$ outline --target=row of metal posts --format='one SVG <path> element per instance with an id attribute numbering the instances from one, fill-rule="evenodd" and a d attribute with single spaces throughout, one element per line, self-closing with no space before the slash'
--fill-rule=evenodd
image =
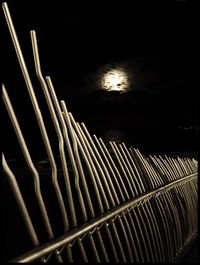
<path id="1" fill-rule="evenodd" d="M 35 31 L 31 31 L 32 46 L 36 73 L 45 97 L 57 136 L 60 156 L 67 197 L 64 198 L 59 185 L 57 167 L 42 115 L 34 91 L 20 46 L 9 11 L 7 4 L 3 2 L 3 9 L 16 52 L 33 106 L 51 167 L 51 176 L 63 221 L 63 234 L 78 226 L 77 211 L 80 206 L 83 223 L 95 218 L 133 198 L 166 184 L 181 177 L 195 173 L 197 169 L 196 161 L 186 158 L 180 158 L 174 159 L 166 156 L 162 157 L 152 156 L 145 157 L 139 150 L 131 147 L 127 148 L 124 143 L 118 144 L 110 141 L 110 146 L 113 156 L 103 141 L 95 135 L 91 136 L 84 123 L 79 124 L 68 111 L 64 100 L 59 103 L 50 77 L 43 78 L 41 69 L 36 35 Z M 172 262 L 196 231 L 197 227 L 197 187 L 196 180 L 192 180 L 151 198 L 116 217 L 71 243 L 53 252 L 58 263 L 66 260 L 70 262 L 74 261 L 72 249 L 78 246 L 83 262 L 89 262 L 91 258 L 96 262 L 106 261 L 127 262 Z M 4 84 L 2 88 L 3 99 L 8 112 L 27 165 L 34 179 L 35 193 L 49 240 L 53 239 L 54 235 L 40 187 L 40 177 L 29 152 L 6 89 Z M 3 168 L 9 180 L 34 246 L 39 246 L 39 236 L 36 232 L 17 182 L 3 154 Z M 73 175 L 69 174 L 66 158 L 65 147 L 69 157 Z M 51 254 L 40 259 L 43 263 L 51 258 Z M 85 249 L 86 241 L 92 253 L 88 253 Z M 74 196 L 77 196 L 79 205 L 74 204 Z M 91 198 L 91 192 L 96 201 L 95 206 Z M 109 249 L 106 245 L 105 238 L 109 239 Z M 77 193 L 73 195 L 72 188 L 73 184 Z M 70 209 L 66 209 L 65 202 L 66 198 Z M 66 255 L 62 252 L 66 249 Z M 72 227 L 68 224 L 72 222 Z"/>

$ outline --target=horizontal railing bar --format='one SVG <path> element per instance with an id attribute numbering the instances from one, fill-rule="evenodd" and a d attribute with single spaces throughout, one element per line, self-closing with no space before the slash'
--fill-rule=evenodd
<path id="1" fill-rule="evenodd" d="M 68 244 L 76 239 L 92 230 L 123 212 L 127 209 L 140 202 L 163 191 L 170 189 L 182 182 L 187 181 L 193 178 L 197 177 L 197 173 L 195 173 L 171 182 L 166 185 L 161 186 L 136 198 L 134 198 L 123 204 L 112 209 L 98 217 L 90 221 L 79 227 L 72 230 L 57 238 L 52 240 L 47 243 L 35 248 L 28 252 L 8 262 L 14 263 L 17 262 L 31 262 L 36 260 L 43 256 L 60 248 L 64 245 Z"/>

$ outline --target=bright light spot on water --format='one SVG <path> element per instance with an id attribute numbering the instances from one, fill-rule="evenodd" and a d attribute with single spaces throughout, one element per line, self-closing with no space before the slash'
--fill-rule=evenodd
<path id="1" fill-rule="evenodd" d="M 102 76 L 101 83 L 102 88 L 109 91 L 126 91 L 128 87 L 128 77 L 126 73 L 126 72 L 119 68 L 120 69 L 112 69 L 107 72 Z"/>

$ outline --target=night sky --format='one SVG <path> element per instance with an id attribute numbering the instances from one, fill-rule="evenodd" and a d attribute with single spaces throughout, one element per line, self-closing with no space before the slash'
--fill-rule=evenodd
<path id="1" fill-rule="evenodd" d="M 43 75 L 50 75 L 54 84 L 58 98 L 66 101 L 68 108 L 74 115 L 77 121 L 86 123 L 90 131 L 112 139 L 119 138 L 120 132 L 131 145 L 131 143 L 157 151 L 197 150 L 197 133 L 198 129 L 197 114 L 197 90 L 199 74 L 199 16 L 195 1 L 185 0 L 163 1 L 106 1 L 8 1 L 10 11 L 21 46 L 35 89 L 36 94 L 48 125 L 49 119 L 41 89 L 35 75 L 29 30 L 36 29 Z M 4 18 L 1 29 L 3 34 L 3 50 L 4 66 L 3 79 L 18 117 L 28 141 L 33 141 L 30 132 L 34 131 L 37 139 L 37 134 L 34 123 L 35 119 L 30 106 L 30 101 L 5 20 Z M 97 86 L 98 75 L 105 67 L 114 65 L 123 65 L 129 72 L 131 76 L 131 83 L 129 91 L 125 93 L 104 91 Z M 13 137 L 9 129 L 9 121 L 6 112 L 3 116 L 3 122 L 6 136 Z"/>

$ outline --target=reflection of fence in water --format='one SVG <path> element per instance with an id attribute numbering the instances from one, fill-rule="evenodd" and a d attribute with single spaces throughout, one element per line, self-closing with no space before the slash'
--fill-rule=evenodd
<path id="1" fill-rule="evenodd" d="M 10 101 L 4 85 L 3 86 L 3 98 L 27 165 L 33 177 L 36 201 L 39 207 L 41 216 L 48 237 L 47 244 L 40 245 L 40 237 L 31 218 L 31 210 L 26 207 L 25 199 L 13 173 L 3 155 L 3 169 L 8 179 L 16 199 L 32 241 L 34 248 L 31 252 L 15 259 L 15 261 L 31 261 L 39 259 L 43 262 L 54 259 L 59 262 L 67 261 L 72 262 L 80 261 L 109 262 L 115 261 L 132 262 L 171 262 L 197 233 L 197 161 L 190 158 L 174 158 L 166 156 L 145 156 L 137 149 L 110 141 L 112 155 L 109 151 L 102 139 L 96 136 L 92 137 L 83 123 L 79 124 L 68 111 L 64 101 L 58 102 L 50 76 L 44 79 L 41 70 L 35 30 L 31 32 L 31 37 L 36 73 L 42 87 L 57 135 L 63 175 L 58 177 L 57 166 L 42 116 L 26 66 L 8 8 L 5 2 L 3 8 L 22 71 L 38 122 L 50 164 L 51 179 L 60 211 L 60 216 L 63 222 L 62 236 L 55 238 L 51 219 L 52 213 L 44 199 L 41 190 L 41 177 L 34 165 Z M 66 154 L 69 158 L 72 170 L 70 172 L 66 161 Z M 63 182 L 61 186 L 61 177 Z"/>

